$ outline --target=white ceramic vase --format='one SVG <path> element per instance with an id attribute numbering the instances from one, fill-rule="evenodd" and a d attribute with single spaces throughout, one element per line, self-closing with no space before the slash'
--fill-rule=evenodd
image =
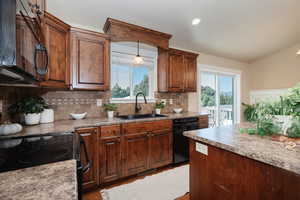
<path id="1" fill-rule="evenodd" d="M 161 109 L 155 109 L 155 113 L 157 114 L 161 114 Z"/>
<path id="2" fill-rule="evenodd" d="M 274 118 L 274 123 L 280 126 L 281 130 L 281 134 L 286 135 L 287 135 L 287 131 L 289 127 L 290 128 L 292 124 L 292 116 L 286 115 L 275 115 Z"/>
<path id="3" fill-rule="evenodd" d="M 31 113 L 29 114 L 24 114 L 25 122 L 26 125 L 35 125 L 40 123 L 40 118 L 41 114 L 39 113 L 35 113 L 31 114 Z"/>
<path id="4" fill-rule="evenodd" d="M 52 109 L 44 109 L 44 110 L 41 114 L 40 123 L 50 123 L 54 122 L 54 110 Z"/>
<path id="5" fill-rule="evenodd" d="M 107 111 L 108 117 L 109 119 L 110 117 L 110 119 L 114 117 L 114 111 Z"/>

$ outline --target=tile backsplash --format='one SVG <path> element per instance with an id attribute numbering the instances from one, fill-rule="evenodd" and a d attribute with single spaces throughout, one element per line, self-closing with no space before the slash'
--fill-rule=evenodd
<path id="1" fill-rule="evenodd" d="M 0 105 L 2 108 L 1 116 L 1 121 L 11 120 L 7 112 L 7 108 L 13 103 L 18 100 L 27 96 L 31 96 L 36 95 L 43 97 L 51 108 L 54 109 L 55 115 L 55 120 L 59 120 L 70 119 L 69 113 L 80 113 L 87 112 L 89 117 L 104 117 L 107 115 L 104 111 L 102 106 L 98 107 L 97 104 L 97 99 L 101 99 L 103 103 L 109 102 L 110 98 L 110 92 L 84 91 L 58 91 L 50 89 L 30 88 L 1 87 L 0 87 Z M 184 113 L 188 108 L 188 95 L 184 93 L 183 94 L 177 93 L 156 93 L 155 96 L 158 101 L 163 99 L 167 100 L 167 105 L 162 111 L 162 113 L 168 113 L 172 112 L 173 108 L 178 107 L 183 108 Z M 132 114 L 134 113 L 134 103 L 121 103 L 123 104 L 118 104 L 118 108 L 117 112 L 121 115 Z M 141 113 L 151 113 L 154 109 L 154 103 L 142 104 L 141 103 L 142 109 Z"/>

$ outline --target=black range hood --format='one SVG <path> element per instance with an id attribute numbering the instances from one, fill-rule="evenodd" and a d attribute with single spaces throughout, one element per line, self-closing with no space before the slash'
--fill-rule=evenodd
<path id="1" fill-rule="evenodd" d="M 35 84 L 39 82 L 32 74 L 26 72 L 22 67 L 17 65 L 17 53 L 18 55 L 16 44 L 16 17 L 18 8 L 17 7 L 17 1 L 23 4 L 29 2 L 26 0 L 0 0 L 0 84 Z M 32 49 L 32 53 L 35 54 L 34 49 Z"/>

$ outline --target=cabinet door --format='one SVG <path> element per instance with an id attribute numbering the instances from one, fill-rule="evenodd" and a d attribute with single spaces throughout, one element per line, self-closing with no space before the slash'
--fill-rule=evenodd
<path id="1" fill-rule="evenodd" d="M 25 71 L 37 78 L 37 76 L 34 65 L 34 53 L 33 51 L 37 42 L 30 30 L 25 21 L 22 17 L 18 15 L 16 19 L 16 35 L 17 59 L 17 65 L 23 69 Z"/>
<path id="2" fill-rule="evenodd" d="M 72 29 L 71 37 L 72 39 L 71 53 L 73 74 L 73 88 L 78 89 L 101 90 L 105 90 L 109 89 L 109 41 L 105 35 L 103 34 L 83 30 L 79 29 Z"/>
<path id="3" fill-rule="evenodd" d="M 142 172 L 148 169 L 149 147 L 149 143 L 148 134 L 149 133 L 145 132 L 143 133 L 139 133 L 127 135 L 126 134 L 123 138 L 123 146 L 122 151 L 123 155 L 122 156 L 124 161 L 123 164 L 123 172 L 124 176 L 128 176 Z"/>
<path id="4" fill-rule="evenodd" d="M 170 164 L 172 161 L 172 130 L 168 129 L 164 130 L 154 131 L 150 134 L 150 168 L 156 168 L 164 166 Z"/>
<path id="5" fill-rule="evenodd" d="M 99 184 L 99 172 L 98 167 L 99 169 L 98 162 L 98 156 L 99 158 L 98 151 L 98 129 L 96 128 L 85 128 L 87 129 L 82 129 L 76 130 L 76 133 L 81 135 L 82 136 L 87 148 L 87 152 L 90 160 L 92 163 L 91 169 L 84 174 L 83 177 L 83 189 L 87 189 L 95 187 Z M 81 148 L 81 152 L 80 157 L 81 155 L 81 161 L 83 165 L 87 165 L 87 159 L 84 152 L 83 148 Z"/>
<path id="6" fill-rule="evenodd" d="M 100 142 L 100 182 L 102 183 L 109 182 L 115 180 L 116 180 L 121 177 L 121 150 L 120 137 L 115 137 L 117 138 L 101 139 Z"/>
<path id="7" fill-rule="evenodd" d="M 183 92 L 184 90 L 185 71 L 184 62 L 184 57 L 183 55 L 171 52 L 170 54 L 169 52 L 169 91 L 172 92 Z"/>
<path id="8" fill-rule="evenodd" d="M 41 86 L 49 87 L 64 88 L 70 86 L 70 71 L 69 56 L 70 58 L 69 49 L 69 33 L 70 27 L 66 24 L 61 21 L 45 11 L 43 28 L 45 35 L 45 42 L 49 57 L 49 61 L 48 72 L 45 78 L 45 81 L 41 83 Z"/>
<path id="9" fill-rule="evenodd" d="M 185 83 L 186 83 L 185 87 L 185 91 L 190 92 L 196 92 L 197 90 L 197 57 L 193 56 L 185 56 L 184 59 L 186 69 L 185 76 Z"/>

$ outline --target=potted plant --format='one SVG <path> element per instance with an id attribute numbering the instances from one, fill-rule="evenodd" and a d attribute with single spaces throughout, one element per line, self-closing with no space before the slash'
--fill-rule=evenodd
<path id="1" fill-rule="evenodd" d="M 9 112 L 12 114 L 23 114 L 24 116 L 25 124 L 28 125 L 35 125 L 40 123 L 40 118 L 41 114 L 44 110 L 45 104 L 46 106 L 44 99 L 40 97 L 27 97 L 17 102 L 9 107 Z"/>
<path id="2" fill-rule="evenodd" d="M 117 109 L 117 105 L 116 104 L 108 103 L 106 104 L 104 104 L 104 108 L 106 112 L 107 110 L 108 118 L 113 118 L 114 114 L 114 111 L 118 110 Z"/>
<path id="3" fill-rule="evenodd" d="M 161 112 L 161 108 L 162 110 L 165 106 L 164 102 L 157 102 L 155 105 L 155 112 L 156 114 L 160 114 Z"/>

